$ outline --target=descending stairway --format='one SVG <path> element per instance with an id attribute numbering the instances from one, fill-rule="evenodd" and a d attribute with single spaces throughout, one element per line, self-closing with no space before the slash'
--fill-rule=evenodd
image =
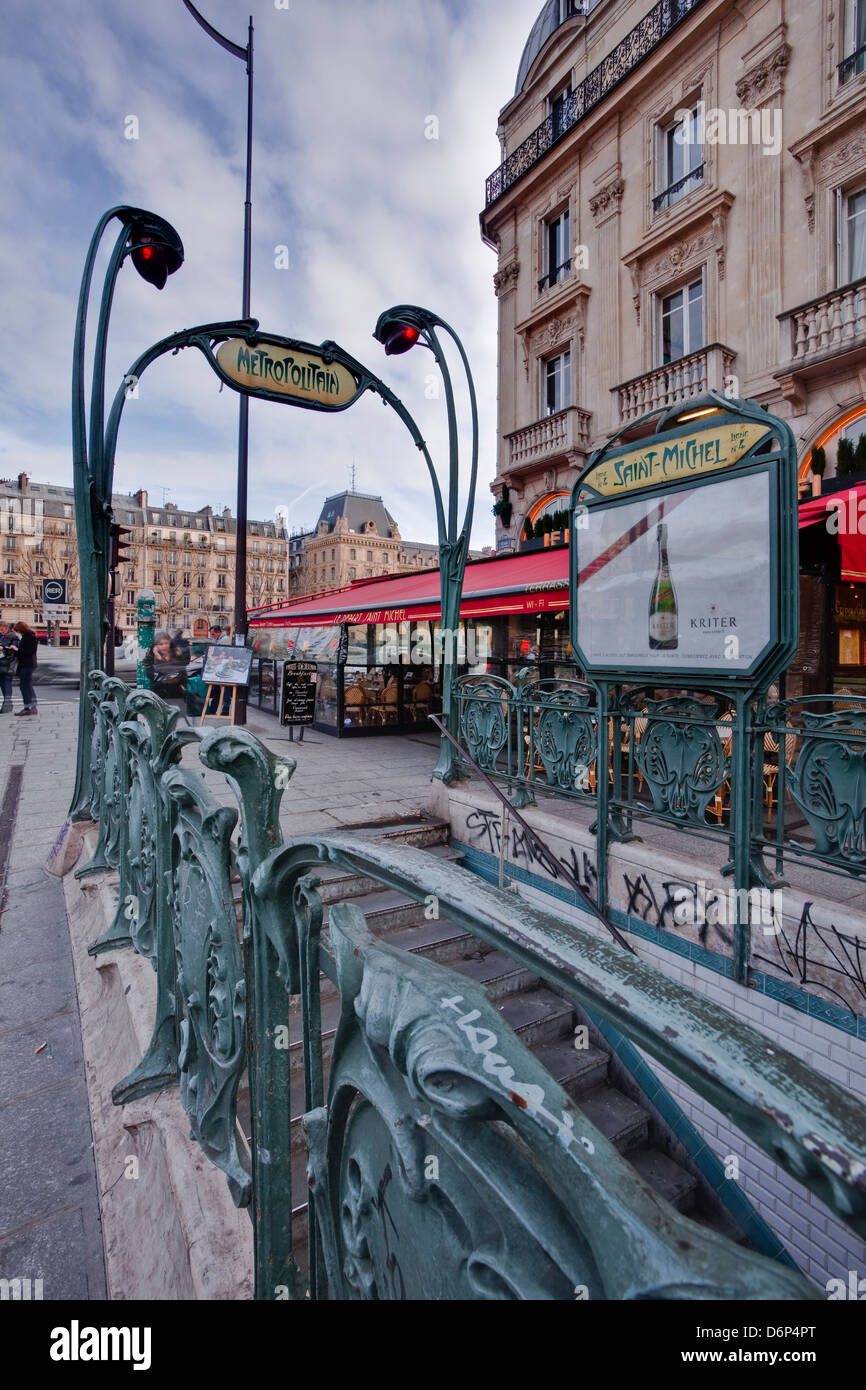
<path id="1" fill-rule="evenodd" d="M 701 1173 L 593 1024 L 571 1001 L 562 997 L 528 970 L 444 917 L 433 921 L 425 920 L 424 905 L 362 877 L 324 866 L 316 869 L 327 924 L 329 907 L 350 898 L 363 912 L 370 930 L 394 946 L 438 962 L 484 986 L 499 1012 L 515 1033 L 596 1126 L 656 1192 L 693 1220 L 746 1245 L 747 1240 Z M 300 1119 L 303 1111 L 302 1023 L 299 998 L 291 1002 L 289 1019 L 291 1070 L 293 1192 L 297 1225 L 296 1257 L 303 1268 L 306 1263 L 306 1147 Z M 422 847 L 433 856 L 460 862 L 460 852 L 448 846 L 448 823 L 418 817 L 404 822 L 345 827 L 370 838 Z M 321 981 L 322 1062 L 327 1076 L 340 1010 L 336 987 L 323 974 Z M 576 1026 L 583 1024 L 589 1029 L 590 1045 L 578 1050 L 574 1044 Z M 249 1134 L 247 1095 L 239 1096 L 239 1123 Z"/>

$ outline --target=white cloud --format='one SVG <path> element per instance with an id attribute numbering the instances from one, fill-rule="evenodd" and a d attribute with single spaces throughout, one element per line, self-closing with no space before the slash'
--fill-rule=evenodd
<path id="1" fill-rule="evenodd" d="M 253 184 L 253 311 L 266 330 L 315 341 L 333 337 L 383 376 L 414 413 L 442 470 L 447 448 L 444 403 L 425 400 L 425 379 L 434 366 L 426 353 L 388 360 L 370 335 L 380 310 L 396 302 L 418 302 L 439 312 L 462 336 L 475 374 L 482 420 L 476 546 L 493 538 L 488 485 L 496 469 L 496 304 L 491 287 L 495 260 L 477 231 L 485 177 L 498 162 L 497 112 L 510 96 L 521 48 L 537 13 L 537 0 L 469 0 L 458 8 L 446 0 L 365 0 L 363 6 L 296 0 L 279 12 L 269 0 L 253 0 L 257 47 Z M 42 480 L 71 481 L 69 412 L 71 347 L 79 280 L 91 231 L 103 209 L 125 201 L 151 208 L 173 222 L 185 242 L 186 264 L 159 295 L 125 267 L 115 296 L 109 361 L 109 396 L 141 349 L 178 328 L 240 314 L 245 80 L 243 65 L 206 38 L 178 0 L 138 7 L 91 4 L 86 0 L 6 0 L 4 20 L 8 42 L 0 66 L 0 130 L 6 170 L 0 219 L 0 258 L 17 271 L 1 291 L 8 346 L 0 364 L 0 471 L 8 477 L 23 467 Z M 250 514 L 265 516 L 311 487 L 291 519 L 312 523 L 325 495 L 346 487 L 354 455 L 360 491 L 380 492 L 407 539 L 436 539 L 430 490 L 421 459 L 400 422 L 373 399 L 335 417 L 254 402 L 251 427 Z M 168 487 L 179 505 L 235 504 L 237 401 L 192 353 L 154 365 L 125 411 L 116 466 L 117 490 Z M 207 18 L 237 42 L 245 41 L 244 22 L 231 0 L 208 0 Z M 275 269 L 275 246 L 289 246 L 291 269 Z M 139 140 L 124 139 L 126 116 L 139 119 Z M 424 138 L 429 115 L 438 118 L 438 140 Z M 107 249 L 97 268 L 95 287 L 100 290 Z"/>

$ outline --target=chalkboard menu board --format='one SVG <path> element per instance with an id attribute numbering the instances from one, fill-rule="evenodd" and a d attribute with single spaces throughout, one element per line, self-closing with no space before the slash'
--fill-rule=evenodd
<path id="1" fill-rule="evenodd" d="M 308 725 L 314 722 L 316 694 L 317 664 L 311 661 L 283 662 L 283 675 L 280 711 L 280 724 L 285 725 Z"/>

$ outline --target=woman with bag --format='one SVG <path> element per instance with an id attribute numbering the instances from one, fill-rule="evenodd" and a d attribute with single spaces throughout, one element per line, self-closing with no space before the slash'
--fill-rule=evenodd
<path id="1" fill-rule="evenodd" d="M 12 680 L 16 667 L 16 656 L 18 648 L 17 636 L 8 622 L 0 617 L 0 691 L 2 691 L 2 705 L 0 705 L 0 713 L 9 712 L 12 707 Z"/>
<path id="2" fill-rule="evenodd" d="M 33 671 L 36 664 L 38 645 L 36 635 L 26 623 L 20 621 L 14 625 L 14 632 L 20 635 L 18 642 L 18 669 L 19 681 L 24 707 L 16 712 L 16 716 L 37 714 L 37 704 L 33 686 Z"/>

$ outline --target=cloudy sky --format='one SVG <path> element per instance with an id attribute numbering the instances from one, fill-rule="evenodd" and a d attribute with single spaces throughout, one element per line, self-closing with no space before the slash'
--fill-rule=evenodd
<path id="1" fill-rule="evenodd" d="M 317 343 L 332 337 L 386 379 L 414 413 L 438 460 L 445 459 L 444 404 L 428 397 L 432 358 L 420 351 L 388 360 L 370 335 L 382 308 L 411 301 L 437 310 L 462 336 L 474 370 L 481 414 L 480 475 L 473 544 L 492 542 L 489 483 L 495 474 L 496 306 L 492 283 L 496 257 L 478 235 L 485 177 L 498 164 L 497 113 L 512 94 L 522 48 L 541 0 L 287 0 L 199 0 L 207 19 L 236 42 L 245 43 L 250 8 L 256 25 L 252 310 L 265 330 Z M 125 264 L 115 297 L 109 353 L 109 397 L 140 350 L 174 330 L 240 315 L 246 77 L 243 64 L 207 37 L 178 0 L 150 0 L 144 5 L 102 0 L 4 0 L 0 81 L 2 313 L 5 350 L 0 356 L 0 476 L 70 483 L 70 363 L 78 289 L 88 241 L 101 212 L 118 203 L 144 206 L 169 219 L 183 239 L 187 261 L 160 294 Z M 292 527 L 314 523 L 324 496 L 347 487 L 354 459 L 358 490 L 382 494 L 407 539 L 436 540 L 429 482 L 404 426 L 373 397 L 332 417 L 260 401 L 251 404 L 249 515 L 263 518 L 288 505 Z M 155 363 L 126 407 L 114 475 L 117 492 L 147 487 L 152 498 L 188 507 L 236 505 L 237 396 L 220 385 L 199 354 L 188 352 Z M 289 247 L 289 269 L 278 269 L 276 247 Z M 94 280 L 100 289 L 110 235 Z"/>

